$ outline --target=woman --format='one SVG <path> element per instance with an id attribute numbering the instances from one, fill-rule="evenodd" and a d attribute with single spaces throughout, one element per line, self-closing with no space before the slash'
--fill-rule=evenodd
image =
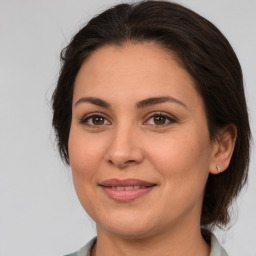
<path id="1" fill-rule="evenodd" d="M 73 180 L 80 202 L 89 215 L 95 220 L 98 236 L 73 255 L 90 255 L 95 256 L 114 255 L 188 255 L 207 256 L 228 255 L 211 232 L 214 227 L 227 225 L 229 218 L 228 207 L 246 182 L 249 158 L 250 129 L 244 92 L 241 68 L 234 51 L 226 39 L 215 26 L 194 12 L 177 4 L 163 1 L 145 1 L 134 4 L 120 4 L 106 11 L 94 18 L 76 34 L 62 54 L 63 65 L 53 99 L 53 125 L 56 132 L 60 154 L 66 163 L 71 165 Z"/>

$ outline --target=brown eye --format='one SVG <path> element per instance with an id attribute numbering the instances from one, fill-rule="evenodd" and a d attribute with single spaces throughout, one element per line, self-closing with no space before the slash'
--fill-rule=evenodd
<path id="1" fill-rule="evenodd" d="M 166 123 L 166 117 L 162 116 L 155 116 L 154 119 L 154 123 L 157 125 L 162 125 Z"/>
<path id="2" fill-rule="evenodd" d="M 103 125 L 104 123 L 105 118 L 104 118 L 100 116 L 94 116 L 93 118 L 92 116 L 92 121 L 93 125 Z"/>
<path id="3" fill-rule="evenodd" d="M 91 115 L 83 118 L 80 121 L 81 124 L 91 127 L 95 127 L 95 128 L 105 125 L 110 125 L 111 123 L 104 117 L 100 115 L 94 114 Z"/>
<path id="4" fill-rule="evenodd" d="M 176 120 L 169 115 L 164 113 L 160 113 L 160 112 L 158 113 L 152 113 L 148 116 L 151 116 L 148 118 L 144 124 L 145 124 L 157 127 L 159 128 L 164 127 L 170 125 L 177 122 L 176 121 Z"/>

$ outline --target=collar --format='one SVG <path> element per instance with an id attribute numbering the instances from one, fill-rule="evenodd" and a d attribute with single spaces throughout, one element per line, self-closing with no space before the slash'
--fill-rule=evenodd
<path id="1" fill-rule="evenodd" d="M 226 251 L 225 250 L 221 245 L 213 233 L 211 236 L 211 249 L 210 256 L 228 256 Z M 97 237 L 92 238 L 87 244 L 78 251 L 77 252 L 66 255 L 67 256 L 90 256 L 90 253 L 91 249 L 94 245 L 96 241 Z"/>

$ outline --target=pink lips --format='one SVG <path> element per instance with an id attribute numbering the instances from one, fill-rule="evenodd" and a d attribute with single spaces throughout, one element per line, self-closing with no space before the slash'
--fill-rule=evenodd
<path id="1" fill-rule="evenodd" d="M 125 202 L 129 201 L 134 200 L 146 194 L 152 190 L 156 185 L 156 184 L 148 182 L 142 180 L 132 179 L 121 180 L 115 179 L 109 179 L 111 180 L 106 180 L 102 182 L 99 184 L 107 196 L 114 200 L 121 202 Z"/>

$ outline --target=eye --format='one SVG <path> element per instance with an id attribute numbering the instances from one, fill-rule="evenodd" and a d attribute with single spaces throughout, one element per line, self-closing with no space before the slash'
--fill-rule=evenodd
<path id="1" fill-rule="evenodd" d="M 88 115 L 82 118 L 80 121 L 81 124 L 93 127 L 107 125 L 111 124 L 105 117 L 100 114 L 90 114 L 88 117 Z"/>
<path id="2" fill-rule="evenodd" d="M 158 113 L 151 113 L 148 118 L 144 124 L 145 124 L 156 126 L 166 126 L 172 123 L 174 123 L 177 121 L 174 118 L 169 115 L 160 112 Z"/>

